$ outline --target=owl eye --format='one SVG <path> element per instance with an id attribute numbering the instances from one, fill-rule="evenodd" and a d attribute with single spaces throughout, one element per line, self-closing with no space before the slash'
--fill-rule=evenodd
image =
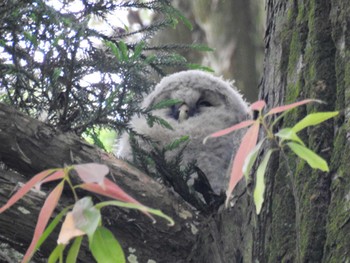
<path id="1" fill-rule="evenodd" d="M 211 103 L 205 100 L 200 100 L 197 102 L 197 106 L 200 107 L 209 107 L 213 106 Z"/>

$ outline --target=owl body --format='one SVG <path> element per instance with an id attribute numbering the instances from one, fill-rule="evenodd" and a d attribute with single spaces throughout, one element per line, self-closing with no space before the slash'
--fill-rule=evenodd
<path id="1" fill-rule="evenodd" d="M 142 107 L 145 108 L 164 100 L 173 99 L 177 99 L 182 102 L 178 105 L 152 111 L 152 114 L 160 117 L 165 120 L 172 126 L 173 130 L 161 126 L 156 123 L 153 127 L 149 127 L 146 120 L 143 116 L 134 116 L 131 121 L 130 125 L 135 131 L 148 137 L 157 142 L 158 146 L 161 148 L 184 136 L 189 136 L 189 141 L 183 153 L 183 165 L 195 160 L 198 166 L 208 178 L 213 190 L 217 193 L 226 188 L 228 180 L 227 172 L 232 156 L 236 151 L 239 145 L 242 136 L 242 132 L 236 132 L 226 136 L 210 139 L 203 145 L 203 139 L 210 134 L 217 131 L 231 126 L 247 118 L 249 114 L 248 106 L 239 93 L 230 83 L 206 73 L 195 70 L 190 70 L 173 74 L 162 79 L 152 92 L 143 100 Z M 119 150 L 117 156 L 132 161 L 132 150 L 129 141 L 129 135 L 124 133 L 119 142 Z M 177 151 L 168 151 L 166 158 L 170 159 L 177 155 Z M 140 140 L 139 145 L 146 150 L 150 149 L 150 145 Z"/>

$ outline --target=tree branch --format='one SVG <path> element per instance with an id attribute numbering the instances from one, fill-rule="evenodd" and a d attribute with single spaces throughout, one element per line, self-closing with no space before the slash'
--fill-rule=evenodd
<path id="1" fill-rule="evenodd" d="M 0 104 L 0 159 L 8 167 L 15 170 L 24 176 L 23 182 L 27 181 L 33 175 L 43 170 L 50 168 L 62 167 L 66 165 L 94 162 L 107 164 L 113 180 L 129 194 L 144 204 L 153 208 L 159 209 L 174 219 L 176 223 L 174 227 L 169 227 L 163 220 L 153 225 L 149 219 L 139 212 L 123 209 L 109 208 L 103 211 L 106 215 L 104 224 L 113 231 L 123 247 L 128 256 L 131 247 L 137 250 L 132 253 L 138 257 L 139 262 L 145 262 L 149 259 L 153 259 L 158 262 L 184 262 L 184 255 L 188 255 L 194 241 L 195 237 L 191 232 L 189 227 L 194 219 L 194 210 L 171 191 L 141 172 L 133 168 L 125 162 L 103 152 L 82 140 L 73 133 L 61 133 L 48 125 L 27 116 L 4 104 Z M 6 239 L 10 245 L 22 252 L 26 249 L 31 239 L 30 229 L 34 229 L 38 212 L 45 197 L 35 198 L 35 194 L 31 193 L 20 205 L 30 211 L 30 216 L 18 212 L 18 205 L 0 215 L 0 225 L 3 226 L 11 218 L 20 218 L 13 224 L 6 224 L 6 231 L 1 233 L 1 239 Z M 0 180 L 3 181 L 0 194 L 0 205 L 5 203 L 20 177 L 9 181 L 8 171 L 0 173 Z M 49 250 L 43 249 L 42 253 L 46 257 Z M 69 196 L 65 195 L 65 202 L 70 202 Z M 48 244 L 52 245 L 54 241 L 50 240 Z M 89 262 L 85 257 L 83 262 Z"/>

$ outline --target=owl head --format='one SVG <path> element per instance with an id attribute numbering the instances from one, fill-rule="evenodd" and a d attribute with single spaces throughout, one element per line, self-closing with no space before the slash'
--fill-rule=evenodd
<path id="1" fill-rule="evenodd" d="M 249 111 L 247 104 L 243 99 L 241 95 L 234 87 L 231 83 L 204 72 L 196 70 L 190 70 L 173 74 L 162 79 L 160 83 L 156 86 L 154 91 L 146 97 L 143 103 L 142 107 L 148 107 L 168 99 L 176 99 L 181 101 L 178 105 L 174 105 L 168 109 L 162 109 L 155 113 L 174 121 L 173 122 L 183 123 L 188 120 L 193 122 L 193 118 L 203 118 L 203 115 L 213 116 L 213 114 L 220 116 L 221 113 L 229 113 L 231 117 L 229 123 L 236 123 L 247 117 Z M 224 118 L 224 122 L 229 121 Z M 226 110 L 228 112 L 222 112 Z"/>
<path id="2" fill-rule="evenodd" d="M 241 95 L 230 82 L 225 81 L 208 73 L 195 70 L 190 70 L 173 74 L 163 78 L 151 93 L 145 97 L 141 107 L 148 108 L 164 100 L 175 99 L 178 103 L 169 107 L 153 110 L 152 114 L 166 121 L 173 128 L 170 129 L 157 124 L 150 127 L 145 116 L 135 114 L 130 123 L 131 128 L 138 133 L 142 134 L 156 143 L 157 147 L 162 148 L 172 144 L 175 140 L 184 136 L 188 136 L 189 140 L 183 152 L 182 164 L 186 165 L 193 160 L 197 161 L 198 166 L 208 178 L 215 192 L 219 192 L 224 189 L 228 179 L 226 175 L 232 156 L 238 148 L 243 133 L 238 132 L 210 140 L 204 146 L 203 139 L 211 133 L 231 126 L 242 121 L 248 117 L 249 111 L 247 103 L 243 100 Z M 128 134 L 124 134 L 120 139 L 118 156 L 133 161 L 133 156 Z M 152 151 L 152 147 L 141 139 L 137 142 L 144 151 Z M 165 157 L 169 160 L 176 159 L 177 151 L 169 151 Z"/>

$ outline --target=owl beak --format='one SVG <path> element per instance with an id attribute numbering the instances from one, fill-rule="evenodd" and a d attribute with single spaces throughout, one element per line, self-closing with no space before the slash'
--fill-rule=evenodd
<path id="1" fill-rule="evenodd" d="M 183 122 L 183 121 L 188 119 L 189 115 L 189 106 L 187 104 L 184 103 L 179 107 L 178 111 L 179 115 L 178 116 L 178 121 L 179 123 Z"/>

